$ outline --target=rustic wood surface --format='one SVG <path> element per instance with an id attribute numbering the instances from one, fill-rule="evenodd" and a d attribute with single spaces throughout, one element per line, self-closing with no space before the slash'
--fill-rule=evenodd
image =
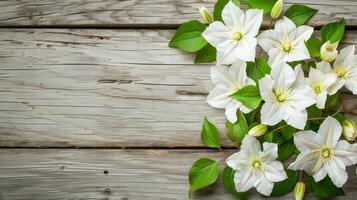
<path id="1" fill-rule="evenodd" d="M 200 157 L 211 157 L 221 161 L 223 157 L 222 153 L 211 150 L 109 150 L 88 149 L 82 150 L 37 149 L 0 149 L 0 200 L 11 200 L 34 199 L 38 200 L 59 199 L 91 199 L 132 200 L 186 200 L 188 186 L 187 173 L 193 162 Z M 220 199 L 231 200 L 236 199 L 226 191 L 221 182 L 207 190 L 193 194 L 193 199 L 215 200 Z M 354 167 L 349 167 L 350 179 L 343 189 L 350 196 L 335 198 L 339 200 L 346 200 L 357 195 L 357 178 Z M 279 198 L 264 198 L 253 192 L 250 199 L 292 199 L 292 194 Z M 308 194 L 306 199 L 317 199 Z"/>
<path id="2" fill-rule="evenodd" d="M 62 1 L 46 0 L 0 0 L 0 52 L 0 200 L 96 199 L 113 200 L 186 200 L 188 187 L 187 173 L 194 161 L 201 157 L 211 157 L 223 161 L 223 153 L 203 148 L 200 137 L 202 119 L 205 115 L 220 128 L 224 147 L 230 148 L 234 146 L 225 136 L 224 111 L 211 108 L 205 102 L 206 95 L 211 88 L 209 77 L 209 68 L 212 64 L 193 64 L 194 56 L 168 47 L 168 42 L 175 31 L 169 30 L 190 19 L 199 19 L 198 8 L 203 5 L 212 10 L 215 0 L 66 0 Z M 294 3 L 303 3 L 320 11 L 308 24 L 317 27 L 329 21 L 345 18 L 348 30 L 343 45 L 357 43 L 357 31 L 352 30 L 357 26 L 357 0 L 286 0 L 285 8 Z M 194 194 L 193 199 L 201 200 L 234 199 L 219 182 L 215 186 Z M 355 166 L 348 168 L 350 177 L 344 188 L 347 195 L 336 199 L 352 199 L 357 195 Z M 345 110 L 355 111 L 356 98 L 344 94 Z M 279 198 L 263 198 L 252 190 L 250 199 L 292 199 L 292 194 Z M 306 199 L 317 199 L 308 194 Z M 357 120 L 357 116 L 349 115 L 353 119 Z M 225 150 L 230 153 L 235 150 Z"/>
<path id="3" fill-rule="evenodd" d="M 211 11 L 216 0 L 118 0 L 120 1 L 112 0 L 64 0 L 60 1 L 54 0 L 35 0 L 25 1 L 3 0 L 0 3 L 0 26 L 16 26 L 20 25 L 37 26 L 55 25 L 60 26 L 69 26 L 73 25 L 88 26 L 114 26 L 119 27 L 158 26 L 173 27 L 187 20 L 194 19 L 199 19 L 198 8 L 202 6 L 207 6 Z M 357 26 L 357 1 L 353 0 L 285 0 L 285 8 L 295 3 L 300 3 L 318 9 L 319 13 L 310 21 L 309 25 L 319 26 L 333 20 L 345 18 L 347 25 L 352 26 Z M 243 4 L 242 8 L 247 8 L 242 0 Z M 265 24 L 269 23 L 266 20 Z"/>
<path id="4" fill-rule="evenodd" d="M 166 147 L 201 146 L 200 133 L 203 116 L 208 116 L 224 132 L 224 111 L 209 107 L 205 101 L 207 93 L 211 87 L 209 76 L 210 65 L 194 65 L 192 56 L 180 52 L 167 46 L 168 41 L 174 31 L 138 30 L 115 30 L 19 29 L 1 29 L 0 34 L 2 48 L 0 52 L 0 89 L 2 97 L 0 104 L 0 121 L 1 125 L 0 146 L 65 147 L 77 146 L 82 147 L 133 147 L 143 146 Z M 356 43 L 357 31 L 347 33 L 345 43 Z M 233 144 L 225 138 L 224 145 L 228 146 Z M 351 108 L 355 99 L 349 100 Z"/>

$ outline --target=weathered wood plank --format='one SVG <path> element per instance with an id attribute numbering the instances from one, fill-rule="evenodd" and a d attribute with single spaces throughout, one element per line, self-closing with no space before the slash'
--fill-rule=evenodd
<path id="1" fill-rule="evenodd" d="M 197 158 L 204 157 L 211 157 L 219 160 L 223 159 L 222 153 L 211 150 L 97 150 L 77 150 L 39 149 L 0 149 L 0 199 L 22 200 L 27 199 L 45 200 L 62 199 L 90 199 L 151 200 L 164 199 L 179 200 L 188 199 L 187 195 L 188 183 L 187 174 L 190 167 Z M 231 200 L 236 199 L 225 190 L 221 182 L 202 193 L 195 193 L 192 199 L 222 199 Z M 336 199 L 350 199 L 357 195 L 357 178 L 354 167 L 348 168 L 350 176 L 348 182 L 343 186 L 347 196 Z M 266 199 L 256 193 L 252 192 L 252 199 Z M 268 198 L 271 199 L 293 199 L 291 194 L 281 198 Z M 316 199 L 309 194 L 306 199 Z"/>
<path id="2" fill-rule="evenodd" d="M 9 0 L 2 0 L 0 3 L 0 26 L 11 26 L 28 25 L 32 26 L 45 25 L 51 25 L 66 26 L 71 25 L 98 26 L 156 26 L 160 25 L 175 26 L 190 19 L 199 19 L 198 7 L 205 6 L 212 10 L 216 0 L 125 0 L 118 1 L 114 0 L 89 0 L 85 1 L 79 0 L 62 0 L 64 1 L 48 0 L 17 1 Z M 357 25 L 357 2 L 353 0 L 285 0 L 285 8 L 294 3 L 301 3 L 309 6 L 318 9 L 319 13 L 310 21 L 310 25 L 319 26 L 333 20 L 345 18 L 347 25 L 353 26 Z M 245 10 L 248 7 L 243 4 Z M 265 24 L 269 23 L 266 20 Z"/>
<path id="3" fill-rule="evenodd" d="M 132 30 L 89 30 L 33 29 L 0 29 L 0 36 L 0 146 L 35 147 L 43 146 L 58 147 L 67 147 L 76 146 L 83 147 L 168 146 L 172 147 L 201 146 L 200 137 L 201 123 L 204 116 L 216 123 L 224 136 L 224 111 L 211 108 L 205 102 L 206 95 L 211 87 L 209 76 L 209 65 L 194 65 L 192 56 L 167 47 L 167 43 L 174 31 Z M 357 32 L 349 32 L 346 37 L 346 43 L 356 43 Z M 233 145 L 224 137 L 223 144 L 229 146 Z M 357 100 L 350 99 L 350 105 Z"/>

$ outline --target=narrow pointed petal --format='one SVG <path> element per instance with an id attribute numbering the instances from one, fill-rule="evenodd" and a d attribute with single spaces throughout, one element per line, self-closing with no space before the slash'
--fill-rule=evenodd
<path id="1" fill-rule="evenodd" d="M 232 34 L 230 29 L 225 26 L 222 22 L 218 21 L 211 23 L 202 34 L 202 35 L 211 45 L 215 47 L 219 44 L 229 39 L 230 39 Z"/>
<path id="2" fill-rule="evenodd" d="M 342 128 L 339 122 L 334 118 L 329 116 L 329 117 L 326 118 L 322 123 L 319 130 L 318 129 L 318 134 L 320 134 L 322 138 L 322 142 L 327 146 L 332 146 L 334 147 L 337 143 L 342 133 Z"/>
<path id="3" fill-rule="evenodd" d="M 262 10 L 254 9 L 250 9 L 246 11 L 244 25 L 244 29 L 246 33 L 249 37 L 255 37 L 258 33 L 263 20 L 263 12 Z"/>
<path id="4" fill-rule="evenodd" d="M 275 104 L 269 102 L 265 102 L 262 107 L 261 112 L 261 122 L 264 124 L 272 126 L 277 124 L 278 123 L 283 120 L 284 114 L 284 110 L 279 106 Z"/>
<path id="5" fill-rule="evenodd" d="M 286 34 L 295 29 L 296 27 L 296 25 L 288 18 L 284 16 L 283 19 L 278 20 L 275 25 L 274 30 L 280 31 L 284 33 L 285 34 Z"/>
<path id="6" fill-rule="evenodd" d="M 229 92 L 227 92 L 227 88 L 221 85 L 217 85 L 210 91 L 208 96 L 207 97 L 207 103 L 213 107 L 218 108 L 224 108 L 230 103 L 231 99 L 227 97 L 229 97 Z"/>
<path id="7" fill-rule="evenodd" d="M 260 174 L 260 181 L 258 185 L 256 187 L 258 192 L 266 196 L 269 196 L 271 194 L 273 187 L 274 183 L 273 182 L 268 180 L 265 176 L 264 174 Z"/>
<path id="8" fill-rule="evenodd" d="M 222 12 L 222 19 L 226 26 L 231 27 L 240 27 L 244 24 L 240 23 L 244 21 L 244 19 L 245 15 L 241 9 L 231 1 L 229 1 L 224 8 Z"/>
<path id="9" fill-rule="evenodd" d="M 325 164 L 325 168 L 327 172 L 327 173 L 331 179 L 335 186 L 336 185 L 338 187 L 342 187 L 346 182 L 348 178 L 348 175 L 345 169 L 341 169 L 341 167 L 339 167 L 335 161 L 332 160 Z"/>
<path id="10" fill-rule="evenodd" d="M 310 38 L 313 32 L 313 27 L 308 26 L 304 25 L 297 27 L 295 34 L 295 38 L 294 42 L 295 44 L 304 42 Z"/>
<path id="11" fill-rule="evenodd" d="M 264 169 L 266 170 L 266 175 L 267 179 L 274 182 L 278 182 L 286 179 L 287 177 L 287 176 L 282 163 L 277 161 L 273 161 L 266 165 L 264 165 Z"/>
<path id="12" fill-rule="evenodd" d="M 237 120 L 237 111 L 242 105 L 241 103 L 237 101 L 232 99 L 230 103 L 226 106 L 225 110 L 225 114 L 228 120 L 229 121 L 234 124 Z"/>
<path id="13" fill-rule="evenodd" d="M 273 81 L 269 75 L 266 75 L 265 77 L 260 80 L 259 79 L 260 92 L 261 96 L 265 102 L 274 102 L 276 97 L 275 96 L 272 91 L 274 82 Z"/>
<path id="14" fill-rule="evenodd" d="M 257 40 L 256 38 L 245 38 L 247 39 L 243 39 L 239 42 L 234 51 L 235 57 L 242 60 L 247 61 L 253 62 L 255 59 L 256 50 Z"/>
<path id="15" fill-rule="evenodd" d="M 352 60 L 354 56 L 355 49 L 355 45 L 349 45 L 340 51 L 340 53 L 336 58 L 335 62 L 334 63 L 334 67 L 337 66 L 347 64 L 348 64 L 353 61 Z"/>
<path id="16" fill-rule="evenodd" d="M 279 39 L 281 36 L 279 32 L 272 30 L 265 30 L 267 31 L 263 31 L 258 37 L 258 42 L 259 46 L 263 48 L 264 51 L 269 52 L 270 50 L 270 49 L 278 47 L 280 45 L 280 41 Z"/>
<path id="17" fill-rule="evenodd" d="M 236 172 L 234 177 L 235 187 L 238 193 L 239 192 L 245 192 L 252 188 L 259 180 L 257 176 L 255 174 L 254 176 L 252 172 L 248 167 L 244 169 Z"/>
<path id="18" fill-rule="evenodd" d="M 342 140 L 337 143 L 335 151 L 335 156 L 343 162 L 345 166 L 348 166 L 353 165 L 357 163 L 357 144 L 351 144 L 344 140 Z"/>
<path id="19" fill-rule="evenodd" d="M 265 142 L 263 144 L 263 153 L 261 155 L 262 160 L 267 161 L 273 161 L 277 159 L 278 157 L 278 148 L 277 144 Z"/>
<path id="20" fill-rule="evenodd" d="M 307 112 L 304 108 L 304 110 L 297 110 L 296 108 L 289 106 L 285 106 L 285 107 L 284 111 L 286 112 L 283 119 L 290 125 L 298 129 L 303 130 L 306 124 L 307 120 Z"/>
<path id="21" fill-rule="evenodd" d="M 297 132 L 294 136 L 294 142 L 297 148 L 300 152 L 309 151 L 313 151 L 320 148 L 321 138 L 322 137 L 318 134 L 312 131 L 299 131 L 301 132 Z"/>

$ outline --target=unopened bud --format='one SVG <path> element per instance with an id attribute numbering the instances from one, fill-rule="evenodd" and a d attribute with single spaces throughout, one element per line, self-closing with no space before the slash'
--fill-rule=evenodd
<path id="1" fill-rule="evenodd" d="M 209 24 L 213 22 L 213 17 L 211 12 L 205 7 L 200 7 L 199 10 L 200 13 L 204 23 L 205 23 Z"/>
<path id="2" fill-rule="evenodd" d="M 271 18 L 273 19 L 277 19 L 281 14 L 283 7 L 283 0 L 278 0 L 273 7 L 270 14 L 271 14 Z"/>
<path id="3" fill-rule="evenodd" d="M 261 124 L 255 126 L 249 130 L 248 134 L 255 137 L 259 137 L 259 136 L 263 135 L 268 132 L 268 128 L 267 125 Z"/>
<path id="4" fill-rule="evenodd" d="M 326 62 L 332 62 L 337 57 L 338 53 L 337 49 L 338 45 L 338 42 L 332 44 L 328 41 L 322 45 L 320 49 L 321 59 Z"/>
<path id="5" fill-rule="evenodd" d="M 357 135 L 357 131 L 355 122 L 349 119 L 347 119 L 343 122 L 342 126 L 343 124 L 343 134 L 346 140 L 349 141 L 354 141 Z"/>
<path id="6" fill-rule="evenodd" d="M 295 185 L 294 192 L 294 194 L 295 200 L 302 200 L 304 196 L 305 192 L 305 183 L 300 181 Z"/>

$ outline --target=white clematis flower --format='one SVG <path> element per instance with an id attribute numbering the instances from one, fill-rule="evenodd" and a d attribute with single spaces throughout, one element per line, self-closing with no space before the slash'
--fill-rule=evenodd
<path id="1" fill-rule="evenodd" d="M 238 109 L 245 113 L 251 112 L 251 110 L 243 105 L 238 101 L 230 97 L 233 94 L 242 88 L 248 85 L 255 85 L 255 82 L 247 76 L 246 71 L 246 62 L 239 60 L 230 67 L 226 66 L 217 66 L 211 68 L 211 79 L 214 85 L 214 87 L 210 92 L 207 98 L 207 102 L 213 107 L 218 108 L 225 108 L 225 114 L 227 118 L 231 123 L 236 123 L 237 119 L 236 113 Z"/>
<path id="2" fill-rule="evenodd" d="M 344 140 L 338 141 L 342 132 L 342 128 L 338 121 L 331 117 L 327 117 L 321 125 L 317 133 L 310 131 L 302 131 L 297 133 L 294 137 L 294 142 L 300 153 L 295 161 L 289 167 L 290 169 L 299 170 L 304 170 L 313 176 L 316 182 L 322 180 L 328 174 L 332 181 L 337 187 L 341 187 L 348 179 L 348 175 L 345 168 L 348 166 L 353 165 L 357 163 L 357 144 L 350 144 Z"/>
<path id="3" fill-rule="evenodd" d="M 231 1 L 224 7 L 222 13 L 222 17 L 224 24 L 220 21 L 216 21 L 210 24 L 202 34 L 202 35 L 212 46 L 216 47 L 217 51 L 217 64 L 223 64 L 227 65 L 231 64 L 235 62 L 239 59 L 246 61 L 254 61 L 255 57 L 256 48 L 257 42 L 256 35 L 257 35 L 263 19 L 263 10 L 251 9 L 246 11 L 246 14 L 237 6 Z"/>
<path id="4" fill-rule="evenodd" d="M 335 74 L 331 73 L 325 74 L 319 70 L 314 68 L 310 68 L 309 75 L 309 76 L 305 81 L 313 90 L 315 94 L 316 98 L 316 106 L 321 109 L 325 108 L 326 99 L 328 94 L 332 95 L 333 94 L 327 92 L 330 87 L 336 82 L 337 78 Z"/>
<path id="5" fill-rule="evenodd" d="M 289 62 L 302 60 L 309 59 L 310 55 L 306 46 L 304 42 L 310 38 L 313 32 L 313 28 L 308 26 L 303 25 L 298 27 L 287 17 L 283 17 L 281 20 L 277 21 L 275 25 L 274 30 L 267 30 L 261 33 L 258 37 L 258 44 L 268 53 L 269 57 L 269 64 L 273 65 L 274 63 L 279 62 Z"/>
<path id="6" fill-rule="evenodd" d="M 245 192 L 254 187 L 256 188 L 258 192 L 267 196 L 271 194 L 273 188 L 274 182 L 278 182 L 283 180 L 287 178 L 286 172 L 284 170 L 282 163 L 275 160 L 279 157 L 277 152 L 278 148 L 277 144 L 267 142 L 263 143 L 263 151 L 261 150 L 261 146 L 257 139 L 252 136 L 246 135 L 242 142 L 241 148 L 239 152 L 234 154 L 227 158 L 226 163 L 230 167 L 236 171 L 234 178 L 235 187 L 238 192 Z"/>
<path id="7" fill-rule="evenodd" d="M 259 81 L 260 91 L 262 98 L 265 102 L 262 107 L 261 112 L 261 123 L 272 126 L 284 120 L 290 125 L 299 129 L 304 129 L 307 119 L 307 113 L 306 108 L 312 105 L 316 102 L 313 91 L 308 85 L 304 84 L 304 75 L 300 65 L 296 66 L 294 71 L 287 63 L 279 63 L 274 66 L 270 75 L 267 75 Z"/>
<path id="8" fill-rule="evenodd" d="M 354 55 L 355 49 L 355 45 L 351 45 L 341 50 L 339 55 L 337 56 L 332 69 L 331 68 L 330 64 L 326 62 L 322 62 L 321 64 L 317 66 L 317 68 L 325 73 L 335 73 L 338 79 L 337 79 L 336 83 L 332 86 L 331 87 L 331 91 L 329 92 L 335 93 L 341 88 L 344 86 L 354 94 L 357 94 L 357 55 Z"/>

